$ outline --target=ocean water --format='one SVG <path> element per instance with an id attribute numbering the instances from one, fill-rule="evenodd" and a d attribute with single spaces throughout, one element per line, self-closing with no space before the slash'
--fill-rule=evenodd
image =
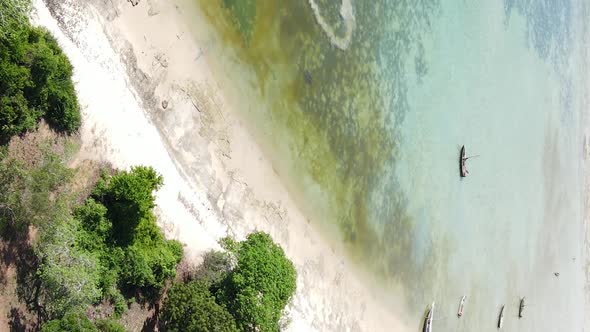
<path id="1" fill-rule="evenodd" d="M 584 0 L 494 1 L 440 0 L 393 1 L 327 0 L 197 0 L 215 37 L 203 43 L 211 54 L 211 66 L 221 85 L 268 154 L 281 178 L 314 224 L 342 246 L 357 265 L 378 280 L 386 297 L 401 299 L 409 316 L 405 318 L 418 332 L 427 304 L 437 301 L 436 331 L 494 331 L 501 305 L 506 305 L 506 331 L 578 331 L 584 324 L 585 295 L 583 201 L 583 115 L 588 109 L 585 100 L 588 93 L 586 45 L 590 7 Z M 462 180 L 457 173 L 460 146 L 466 145 L 468 155 L 478 155 L 467 162 L 470 174 Z M 462 295 L 468 296 L 464 317 L 456 319 L 457 306 Z M 525 318 L 517 319 L 519 297 L 528 299 Z"/>

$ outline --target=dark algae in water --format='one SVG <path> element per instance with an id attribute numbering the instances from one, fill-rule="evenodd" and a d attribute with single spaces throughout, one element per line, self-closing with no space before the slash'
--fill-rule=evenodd
<path id="1" fill-rule="evenodd" d="M 537 270 L 544 269 L 544 252 L 575 243 L 553 241 L 553 216 L 578 216 L 574 204 L 553 204 L 554 193 L 572 194 L 559 202 L 576 202 L 577 164 L 560 162 L 575 159 L 578 149 L 573 149 L 581 105 L 586 101 L 586 86 L 579 88 L 580 59 L 586 59 L 586 42 L 588 8 L 587 1 L 571 0 L 460 2 L 449 0 L 398 1 L 324 0 L 246 1 L 198 0 L 219 42 L 215 62 L 221 81 L 228 75 L 225 87 L 241 109 L 236 109 L 248 123 L 301 208 L 321 227 L 328 225 L 346 245 L 347 252 L 368 274 L 382 278 L 377 285 L 404 291 L 408 315 L 421 315 L 425 304 L 462 294 L 477 298 L 490 298 L 539 285 Z M 468 181 L 457 181 L 457 154 L 462 143 L 487 157 L 478 160 Z M 479 324 L 493 325 L 496 318 L 484 304 L 471 306 L 470 314 L 462 318 L 463 330 L 477 330 Z M 444 330 L 458 330 L 452 321 L 436 323 Z M 397 293 L 383 289 L 388 298 L 399 298 Z M 508 168 L 498 155 L 512 160 Z"/>
<path id="2" fill-rule="evenodd" d="M 432 18 L 439 13 L 438 0 L 409 1 L 306 1 L 296 0 L 278 1 L 232 0 L 204 1 L 200 4 L 211 23 L 222 37 L 226 47 L 234 49 L 240 62 L 255 72 L 256 82 L 252 84 L 268 106 L 263 115 L 277 140 L 287 134 L 292 141 L 289 153 L 297 169 L 317 183 L 328 198 L 329 209 L 352 256 L 363 261 L 379 274 L 415 287 L 417 278 L 430 266 L 428 257 L 418 265 L 410 259 L 413 254 L 412 240 L 416 225 L 406 211 L 407 199 L 399 189 L 394 173 L 400 136 L 399 128 L 410 108 L 407 95 L 408 82 L 419 82 L 427 72 L 428 64 L 424 56 L 423 36 L 430 31 Z M 347 12 L 346 4 L 352 5 L 352 12 Z M 348 44 L 347 33 L 352 30 Z"/>

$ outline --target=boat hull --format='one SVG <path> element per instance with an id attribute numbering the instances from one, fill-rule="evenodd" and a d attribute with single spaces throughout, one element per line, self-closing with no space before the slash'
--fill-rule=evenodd
<path id="1" fill-rule="evenodd" d="M 425 318 L 423 326 L 423 332 L 432 332 L 432 324 L 434 309 L 434 304 L 433 302 Z"/>
<path id="2" fill-rule="evenodd" d="M 460 301 L 460 304 L 458 309 L 457 316 L 460 317 L 463 315 L 464 308 L 466 297 L 467 296 L 463 296 Z"/>
<path id="3" fill-rule="evenodd" d="M 497 325 L 498 329 L 501 329 L 503 325 L 504 317 L 504 310 L 505 306 L 503 305 L 501 309 L 500 314 L 498 319 L 498 323 Z"/>
<path id="4" fill-rule="evenodd" d="M 459 163 L 460 169 L 460 177 L 466 177 L 467 172 L 465 162 L 465 148 L 464 144 L 461 148 L 460 153 Z"/>

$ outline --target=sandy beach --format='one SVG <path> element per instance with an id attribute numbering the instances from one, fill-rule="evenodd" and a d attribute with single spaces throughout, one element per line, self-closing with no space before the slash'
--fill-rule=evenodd
<path id="1" fill-rule="evenodd" d="M 46 27 L 55 36 L 74 66 L 74 78 L 83 112 L 82 145 L 78 160 L 92 159 L 112 163 L 115 167 L 124 168 L 140 164 L 153 166 L 164 177 L 165 185 L 157 194 L 157 212 L 161 226 L 169 237 L 179 239 L 185 246 L 187 256 L 197 264 L 205 251 L 218 247 L 217 240 L 228 234 L 242 240 L 250 231 L 261 230 L 269 233 L 285 250 L 298 271 L 297 290 L 286 315 L 287 331 L 398 331 L 415 330 L 419 322 L 409 321 L 393 299 L 380 299 L 376 289 L 370 289 L 344 257 L 341 250 L 323 239 L 297 207 L 263 152 L 227 102 L 208 66 L 207 41 L 197 42 L 191 35 L 191 27 L 186 24 L 188 16 L 198 20 L 198 11 L 187 1 L 146 0 L 132 3 L 124 0 L 113 1 L 35 0 L 34 23 Z"/>

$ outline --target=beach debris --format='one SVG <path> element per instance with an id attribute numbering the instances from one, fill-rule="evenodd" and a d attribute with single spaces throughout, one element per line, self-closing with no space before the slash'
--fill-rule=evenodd
<path id="1" fill-rule="evenodd" d="M 555 277 L 559 277 L 560 275 L 560 273 L 558 272 L 554 272 Z"/>
<path id="2" fill-rule="evenodd" d="M 159 52 L 154 55 L 154 61 L 151 66 L 155 66 L 157 64 L 164 68 L 167 68 L 169 64 L 168 63 L 168 58 L 166 54 L 162 52 Z"/>
<path id="3" fill-rule="evenodd" d="M 457 314 L 458 317 L 461 317 L 463 315 L 465 302 L 466 298 L 465 294 L 461 299 L 460 302 Z"/>
<path id="4" fill-rule="evenodd" d="M 498 321 L 497 328 L 500 329 L 502 328 L 504 320 L 504 311 L 505 305 L 502 305 L 498 319 Z"/>
<path id="5" fill-rule="evenodd" d="M 432 303 L 425 318 L 422 332 L 432 332 L 432 327 L 433 315 L 435 303 L 436 302 L 432 302 Z"/>
<path id="6" fill-rule="evenodd" d="M 309 85 L 313 84 L 312 83 L 312 76 L 310 71 L 308 70 L 304 70 L 303 74 L 304 76 L 304 82 Z"/>
<path id="7" fill-rule="evenodd" d="M 523 313 L 525 305 L 525 297 L 522 297 L 520 300 L 519 308 L 518 317 L 521 318 L 523 317 Z"/>
<path id="8" fill-rule="evenodd" d="M 166 109 L 168 106 L 168 102 L 167 100 L 163 100 L 161 104 L 163 109 Z"/>
<path id="9" fill-rule="evenodd" d="M 128 2 L 129 2 L 133 5 L 131 6 L 135 6 L 141 1 L 139 0 L 128 0 Z"/>

